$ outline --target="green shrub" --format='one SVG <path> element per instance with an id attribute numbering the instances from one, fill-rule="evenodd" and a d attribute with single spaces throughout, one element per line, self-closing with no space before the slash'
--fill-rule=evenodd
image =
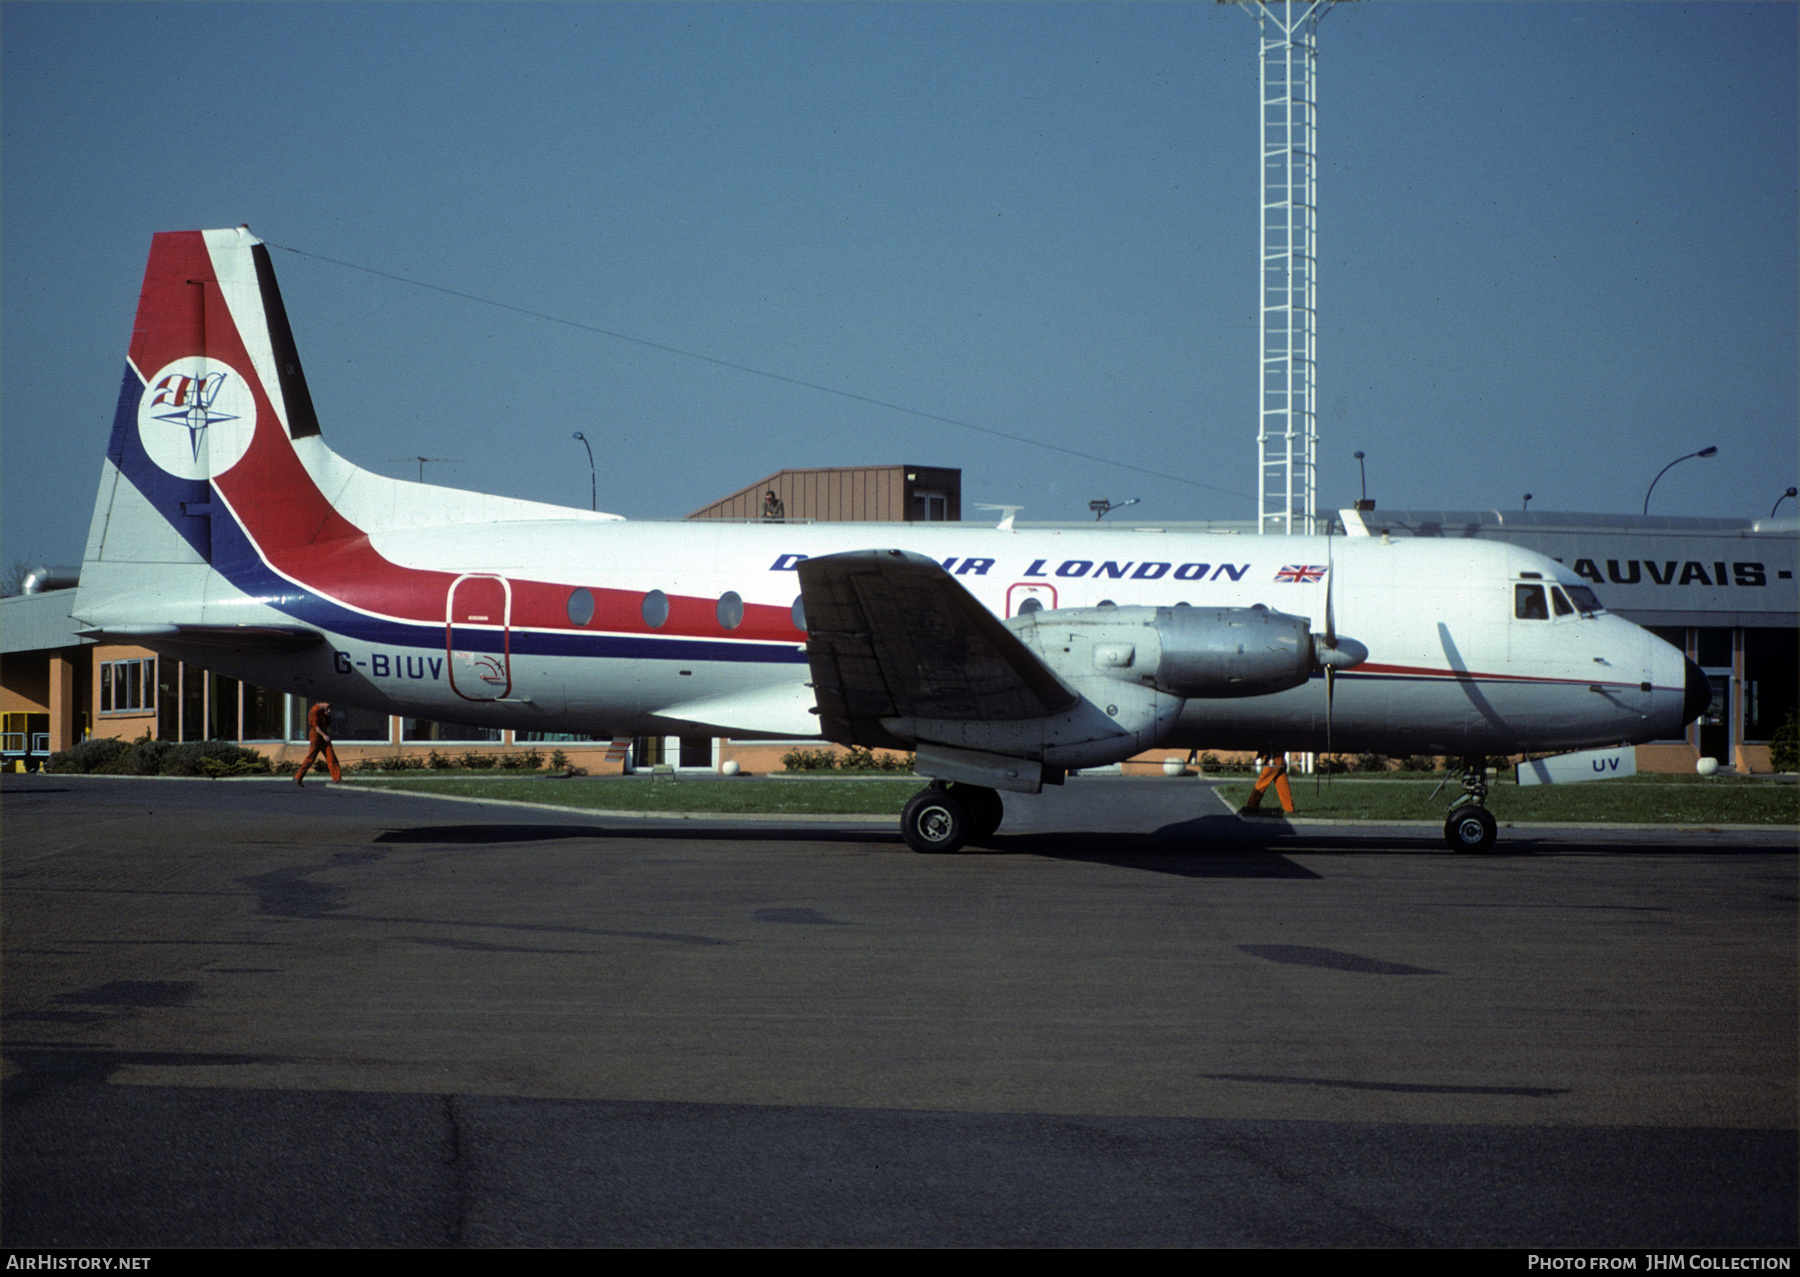
<path id="1" fill-rule="evenodd" d="M 1364 752 L 1357 754 L 1351 765 L 1351 771 L 1359 773 L 1384 773 L 1389 770 L 1387 755 L 1373 752 Z"/>
<path id="2" fill-rule="evenodd" d="M 200 757 L 199 768 L 203 774 L 216 779 L 227 777 L 267 774 L 272 770 L 268 760 L 258 755 L 254 761 L 247 759 L 228 761 L 214 757 Z"/>
<path id="3" fill-rule="evenodd" d="M 355 764 L 353 769 L 359 773 L 378 772 L 400 772 L 421 769 L 425 766 L 425 760 L 402 754 L 366 757 Z"/>
<path id="4" fill-rule="evenodd" d="M 1421 755 L 1412 755 L 1401 760 L 1400 769 L 1404 771 L 1415 772 L 1436 772 L 1439 768 L 1439 762 L 1435 756 Z"/>
<path id="5" fill-rule="evenodd" d="M 781 759 L 784 769 L 791 772 L 831 771 L 838 768 L 838 755 L 834 749 L 800 749 L 792 750 L 784 754 Z"/>
<path id="6" fill-rule="evenodd" d="M 1800 722 L 1794 713 L 1790 713 L 1771 739 L 1770 758 L 1772 770 L 1785 773 L 1800 771 Z"/>
<path id="7" fill-rule="evenodd" d="M 563 750 L 559 749 L 552 752 L 550 759 L 550 765 L 553 770 L 562 771 L 569 770 L 569 759 Z"/>
<path id="8" fill-rule="evenodd" d="M 176 743 L 144 737 L 129 743 L 113 738 L 97 738 L 52 755 L 45 767 L 51 772 L 152 776 L 205 776 L 267 774 L 271 769 L 269 761 L 258 753 L 224 741 Z"/>
<path id="9" fill-rule="evenodd" d="M 492 769 L 495 765 L 495 755 L 485 754 L 468 751 L 462 757 L 462 766 L 475 770 Z"/>
<path id="10" fill-rule="evenodd" d="M 455 761 L 434 749 L 428 754 L 427 763 L 432 770 L 446 770 L 454 768 Z"/>
<path id="11" fill-rule="evenodd" d="M 126 741 L 115 738 L 96 738 L 81 742 L 64 751 L 53 753 L 45 763 L 45 770 L 54 773 L 90 773 L 102 771 L 130 748 Z"/>
<path id="12" fill-rule="evenodd" d="M 521 764 L 525 769 L 534 771 L 543 769 L 544 756 L 540 749 L 532 747 L 526 749 L 521 757 Z"/>

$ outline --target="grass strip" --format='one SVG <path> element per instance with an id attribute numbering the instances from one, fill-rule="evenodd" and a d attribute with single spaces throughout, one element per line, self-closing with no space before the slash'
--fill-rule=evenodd
<path id="1" fill-rule="evenodd" d="M 559 778 L 526 776 L 466 778 L 355 777 L 350 783 L 362 786 L 429 794 L 535 802 L 614 811 L 800 814 L 898 814 L 915 788 L 880 780 L 836 780 L 791 784 L 752 778 L 713 780 L 610 778 Z"/>
<path id="2" fill-rule="evenodd" d="M 1498 821 L 1800 825 L 1800 786 L 1748 779 L 1709 784 L 1696 778 L 1639 779 L 1550 786 L 1491 785 L 1487 805 Z M 1290 777 L 1298 816 L 1351 819 L 1439 820 L 1462 789 L 1453 779 L 1432 797 L 1433 786 L 1414 781 L 1348 780 L 1334 777 L 1316 788 L 1312 777 Z M 1216 791 L 1231 807 L 1241 807 L 1253 788 L 1248 781 L 1219 784 Z M 1265 795 L 1264 806 L 1278 808 L 1273 793 Z"/>

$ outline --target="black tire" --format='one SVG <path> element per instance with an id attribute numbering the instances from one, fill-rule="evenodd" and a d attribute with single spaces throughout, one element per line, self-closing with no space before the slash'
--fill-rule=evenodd
<path id="1" fill-rule="evenodd" d="M 1487 852 L 1494 845 L 1497 834 L 1497 825 L 1493 816 L 1484 807 L 1464 806 L 1452 811 L 1446 822 L 1444 832 L 1446 844 L 1454 851 L 1473 853 Z"/>
<path id="2" fill-rule="evenodd" d="M 968 840 L 976 843 L 984 842 L 993 836 L 1004 819 L 1005 810 L 1000 794 L 992 788 L 954 782 L 949 788 L 963 802 L 969 818 Z"/>
<path id="3" fill-rule="evenodd" d="M 969 837 L 970 822 L 968 812 L 962 800 L 948 790 L 934 786 L 920 791 L 908 800 L 901 817 L 901 832 L 909 848 L 920 853 L 946 853 L 958 851 Z"/>

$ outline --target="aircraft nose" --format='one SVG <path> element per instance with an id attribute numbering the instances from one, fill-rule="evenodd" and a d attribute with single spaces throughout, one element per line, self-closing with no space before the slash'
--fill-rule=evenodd
<path id="1" fill-rule="evenodd" d="M 1710 681 L 1695 662 L 1687 659 L 1682 724 L 1692 723 L 1709 708 L 1712 700 L 1712 689 Z"/>

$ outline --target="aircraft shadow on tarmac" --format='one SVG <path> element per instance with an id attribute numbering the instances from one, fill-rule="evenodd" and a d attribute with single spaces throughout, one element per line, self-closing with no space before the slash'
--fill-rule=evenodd
<path id="1" fill-rule="evenodd" d="M 1192 878 L 1264 878 L 1315 879 L 1322 876 L 1290 859 L 1294 853 L 1316 856 L 1387 854 L 1453 856 L 1434 831 L 1374 827 L 1352 831 L 1315 826 L 1294 827 L 1279 819 L 1250 824 L 1228 814 L 1208 814 L 1143 832 L 1080 830 L 1003 830 L 982 843 L 965 847 L 957 856 L 1027 855 L 1100 864 Z M 489 823 L 425 824 L 384 829 L 371 842 L 389 846 L 448 847 L 621 839 L 705 843 L 849 844 L 905 851 L 898 833 L 884 827 L 730 825 L 724 822 L 628 825 L 502 821 Z M 1564 854 L 1717 855 L 1727 850 L 1702 841 L 1658 842 L 1633 839 L 1600 841 L 1562 836 L 1550 831 L 1520 832 L 1502 840 L 1478 859 L 1488 861 Z M 1754 854 L 1783 849 L 1779 844 L 1728 849 Z"/>
<path id="2" fill-rule="evenodd" d="M 1032 855 L 1198 878 L 1318 878 L 1315 874 L 1269 848 L 1275 830 L 1246 829 L 1233 816 L 1209 815 L 1146 833 L 1075 831 L 1001 833 L 959 855 Z M 622 838 L 691 842 L 850 843 L 903 847 L 898 834 L 885 829 L 797 828 L 642 827 L 505 822 L 425 826 L 386 829 L 372 840 L 376 844 L 425 846 L 498 845 L 553 841 Z"/>

